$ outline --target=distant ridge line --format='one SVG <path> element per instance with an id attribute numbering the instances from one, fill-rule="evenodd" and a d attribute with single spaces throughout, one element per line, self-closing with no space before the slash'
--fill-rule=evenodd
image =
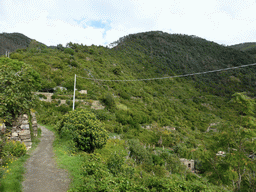
<path id="1" fill-rule="evenodd" d="M 100 79 L 88 78 L 77 75 L 75 76 L 80 77 L 88 80 L 103 81 L 116 81 L 114 82 L 123 81 L 148 81 L 164 79 L 176 78 L 190 76 L 204 74 L 217 72 L 221 71 L 225 71 L 239 68 L 252 66 L 256 65 L 256 63 L 252 63 L 254 64 L 241 65 L 241 66 L 232 67 L 221 69 L 214 70 L 202 72 L 188 74 L 172 76 L 164 77 L 154 78 L 142 79 L 138 79 L 130 80 L 132 79 L 124 80 L 108 80 Z"/>

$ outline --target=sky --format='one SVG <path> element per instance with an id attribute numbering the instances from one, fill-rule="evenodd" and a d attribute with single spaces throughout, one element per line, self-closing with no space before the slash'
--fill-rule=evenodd
<path id="1" fill-rule="evenodd" d="M 6 32 L 7 33 L 18 32 L 49 46 L 60 44 L 64 46 L 69 42 L 87 45 L 101 45 L 105 46 L 113 42 L 126 35 L 149 31 L 161 31 L 173 34 L 179 34 L 194 35 L 219 44 L 230 45 L 248 42 L 256 42 L 256 0 L 153 0 L 55 0 L 0 0 L 0 33 Z"/>

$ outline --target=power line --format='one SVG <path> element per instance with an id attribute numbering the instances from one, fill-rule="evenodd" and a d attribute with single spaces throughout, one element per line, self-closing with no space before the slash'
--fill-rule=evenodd
<path id="1" fill-rule="evenodd" d="M 117 82 L 122 81 L 145 81 L 158 80 L 165 79 L 176 78 L 190 76 L 204 74 L 217 72 L 230 70 L 239 68 L 252 66 L 256 65 L 256 63 L 252 63 L 254 64 L 241 65 L 241 66 L 225 68 L 224 69 L 220 69 L 209 71 L 195 73 L 180 75 L 164 77 L 154 78 L 143 79 L 125 80 L 108 80 L 100 79 L 88 78 L 76 75 L 78 76 L 76 77 L 80 77 L 88 80 L 103 81 L 113 81 Z"/>

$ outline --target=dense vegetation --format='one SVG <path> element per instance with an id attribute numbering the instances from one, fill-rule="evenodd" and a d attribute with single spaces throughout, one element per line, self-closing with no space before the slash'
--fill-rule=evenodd
<path id="1" fill-rule="evenodd" d="M 0 55 L 3 55 L 7 52 L 5 51 L 12 52 L 19 48 L 24 48 L 28 47 L 31 41 L 31 39 L 22 34 L 18 33 L 10 33 L 12 34 L 7 33 L 4 33 L 0 34 Z"/>
<path id="2" fill-rule="evenodd" d="M 0 117 L 0 122 L 4 119 L 6 126 L 11 126 L 12 122 L 20 115 L 30 110 L 34 105 L 32 101 L 34 96 L 31 92 L 39 89 L 40 85 L 40 79 L 39 75 L 31 66 L 20 61 L 14 60 L 7 58 L 0 58 Z"/>
<path id="3" fill-rule="evenodd" d="M 76 109 L 86 110 L 94 120 L 97 126 L 103 122 L 110 138 L 103 149 L 95 149 L 93 153 L 81 152 L 85 140 L 77 140 L 81 135 L 79 130 L 87 130 L 85 126 L 59 123 L 54 129 L 59 136 L 56 146 L 67 153 L 60 152 L 60 156 L 71 161 L 78 161 L 76 173 L 83 178 L 74 177 L 73 187 L 70 191 L 164 191 L 169 190 L 186 191 L 224 191 L 233 190 L 254 191 L 256 186 L 254 153 L 255 149 L 255 105 L 254 101 L 256 81 L 255 71 L 256 67 L 252 66 L 238 69 L 185 77 L 143 81 L 99 81 L 94 79 L 117 80 L 125 80 L 146 79 L 207 71 L 248 64 L 255 63 L 253 55 L 232 48 L 219 45 L 194 36 L 180 35 L 172 35 L 158 31 L 129 35 L 112 44 L 111 48 L 99 46 L 89 46 L 69 43 L 65 46 L 59 45 L 52 49 L 34 41 L 25 49 L 18 49 L 10 55 L 11 59 L 22 61 L 30 65 L 40 74 L 41 82 L 41 91 L 54 92 L 54 98 L 67 100 L 67 105 L 60 105 L 56 100 L 51 103 L 40 102 L 37 107 L 39 121 L 44 124 L 54 125 L 58 122 L 70 122 L 65 114 L 71 110 L 72 104 L 71 100 L 74 83 L 74 75 L 77 74 L 77 90 L 87 89 L 88 95 L 77 94 L 76 98 L 84 100 L 76 103 Z M 179 158 L 195 159 L 195 174 L 181 164 Z M 98 100 L 105 106 L 105 110 L 95 110 L 90 108 L 94 100 Z M 69 129 L 77 131 L 78 135 L 72 136 L 64 133 Z M 53 90 L 57 85 L 68 89 L 62 89 Z M 225 155 L 217 156 L 218 151 L 224 151 Z M 82 121 L 86 121 L 87 117 L 82 117 Z M 71 167 L 70 172 L 75 172 Z"/>
<path id="4" fill-rule="evenodd" d="M 250 42 L 252 43 L 246 43 L 238 44 L 230 46 L 230 47 L 235 49 L 238 50 L 251 54 L 256 58 L 256 43 Z"/>

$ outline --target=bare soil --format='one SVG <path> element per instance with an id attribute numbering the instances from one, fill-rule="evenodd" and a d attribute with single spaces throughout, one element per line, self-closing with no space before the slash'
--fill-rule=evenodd
<path id="1" fill-rule="evenodd" d="M 24 192 L 66 192 L 68 189 L 70 181 L 67 171 L 63 170 L 64 169 L 57 168 L 57 165 L 54 159 L 54 155 L 53 151 L 52 144 L 54 140 L 54 134 L 43 126 L 38 126 L 42 129 L 42 134 L 41 141 L 37 147 L 32 153 L 30 158 L 27 161 L 25 165 L 26 171 L 23 183 L 22 182 Z"/>

